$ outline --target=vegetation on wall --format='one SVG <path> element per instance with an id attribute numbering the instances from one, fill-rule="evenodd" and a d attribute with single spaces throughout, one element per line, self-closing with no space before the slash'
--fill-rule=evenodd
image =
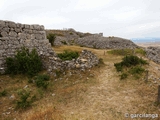
<path id="1" fill-rule="evenodd" d="M 54 46 L 54 42 L 56 38 L 56 35 L 51 33 L 47 35 L 47 39 L 49 39 L 49 41 L 51 44 L 51 46 Z"/>
<path id="2" fill-rule="evenodd" d="M 68 60 L 77 59 L 79 57 L 79 53 L 77 51 L 65 50 L 63 51 L 65 52 L 57 54 L 60 59 L 64 60 Z"/>

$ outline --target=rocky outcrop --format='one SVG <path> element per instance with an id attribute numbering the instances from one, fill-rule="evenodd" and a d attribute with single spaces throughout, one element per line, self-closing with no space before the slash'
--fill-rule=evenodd
<path id="1" fill-rule="evenodd" d="M 160 47 L 148 47 L 145 49 L 146 53 L 146 57 L 155 62 L 159 64 L 160 64 Z"/>
<path id="2" fill-rule="evenodd" d="M 115 37 L 104 37 L 97 35 L 90 35 L 92 36 L 88 36 L 83 38 L 79 38 L 79 39 L 75 41 L 77 45 L 88 47 L 100 49 L 121 49 L 128 48 L 132 49 L 137 48 L 139 47 L 131 41 L 126 39 Z"/>

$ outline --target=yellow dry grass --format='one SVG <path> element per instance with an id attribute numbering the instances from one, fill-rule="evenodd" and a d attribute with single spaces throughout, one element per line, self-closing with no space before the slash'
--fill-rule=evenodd
<path id="1" fill-rule="evenodd" d="M 155 104 L 157 97 L 157 87 L 160 82 L 160 80 L 155 83 L 153 78 L 149 78 L 149 82 L 145 83 L 143 75 L 139 80 L 135 80 L 131 78 L 124 80 L 119 80 L 119 73 L 117 73 L 114 67 L 114 63 L 121 61 L 122 56 L 117 56 L 107 53 L 106 50 L 93 49 L 89 48 L 74 46 L 64 46 L 55 48 L 53 50 L 59 53 L 66 49 L 74 50 L 79 51 L 86 49 L 91 51 L 96 54 L 99 58 L 103 58 L 105 65 L 88 70 L 79 74 L 70 75 L 68 70 L 68 74 L 59 78 L 51 78 L 50 84 L 48 90 L 44 91 L 37 92 L 36 87 L 32 85 L 27 82 L 27 78 L 23 78 L 23 76 L 17 76 L 13 78 L 6 76 L 0 76 L 0 79 L 4 81 L 0 83 L 1 90 L 5 88 L 9 92 L 7 97 L 0 97 L 2 104 L 0 104 L 0 113 L 2 119 L 12 119 L 16 118 L 16 120 L 125 120 L 129 120 L 132 118 L 124 118 L 125 113 L 134 114 L 144 114 L 142 113 L 151 114 L 160 114 L 160 110 L 159 106 Z M 32 106 L 32 107 L 26 110 L 18 111 L 12 110 L 9 115 L 3 115 L 8 109 L 10 107 L 14 107 L 13 100 L 7 99 L 10 95 L 14 94 L 16 99 L 16 93 L 17 89 L 23 89 L 24 85 L 29 85 L 29 88 L 32 89 L 34 94 L 42 93 L 43 97 L 36 101 Z M 152 75 L 156 78 L 160 78 L 159 70 L 156 68 L 159 67 L 160 69 L 160 66 L 150 60 L 150 65 L 145 67 L 149 70 L 149 76 Z M 135 120 L 141 120 L 139 117 Z M 154 119 L 159 120 L 159 118 Z"/>

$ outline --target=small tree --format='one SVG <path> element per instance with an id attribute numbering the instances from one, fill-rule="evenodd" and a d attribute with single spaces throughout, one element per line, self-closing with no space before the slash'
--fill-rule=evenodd
<path id="1" fill-rule="evenodd" d="M 51 46 L 54 46 L 54 42 L 56 38 L 56 35 L 51 33 L 47 36 L 47 39 L 49 39 L 49 41 L 51 44 Z"/>

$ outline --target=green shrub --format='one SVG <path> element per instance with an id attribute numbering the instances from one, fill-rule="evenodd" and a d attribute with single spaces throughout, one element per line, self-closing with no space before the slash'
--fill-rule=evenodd
<path id="1" fill-rule="evenodd" d="M 119 72 L 123 70 L 122 69 L 123 66 L 121 62 L 119 63 L 114 63 L 114 67 L 115 66 L 117 71 Z"/>
<path id="2" fill-rule="evenodd" d="M 68 34 L 73 35 L 73 33 L 71 32 Z"/>
<path id="3" fill-rule="evenodd" d="M 124 66 L 129 67 L 134 66 L 140 64 L 147 64 L 147 61 L 143 60 L 144 59 L 138 58 L 139 57 L 132 55 L 128 55 L 130 56 L 126 56 L 121 60 L 123 60 L 121 64 Z"/>
<path id="4" fill-rule="evenodd" d="M 0 92 L 0 97 L 6 96 L 7 95 L 7 91 L 6 90 L 2 90 L 4 91 Z"/>
<path id="5" fill-rule="evenodd" d="M 131 67 L 130 72 L 132 74 L 142 74 L 145 70 L 145 69 L 139 66 L 136 66 L 132 68 Z"/>
<path id="6" fill-rule="evenodd" d="M 62 44 L 67 45 L 67 42 L 65 41 L 61 41 Z"/>
<path id="7" fill-rule="evenodd" d="M 130 56 L 126 56 L 121 60 L 123 61 L 119 63 L 115 63 L 114 66 L 115 66 L 117 71 L 120 72 L 118 71 L 122 71 L 123 67 L 129 67 L 138 65 L 143 64 L 148 64 L 147 61 L 146 61 L 142 59 L 137 57 L 138 56 L 128 55 Z"/>
<path id="8" fill-rule="evenodd" d="M 24 47 L 20 50 L 18 50 L 16 55 L 14 55 L 16 56 L 12 58 L 10 57 L 6 58 L 6 63 L 7 67 L 6 72 L 8 74 L 26 74 L 30 76 L 34 76 L 36 74 L 40 71 L 42 70 L 42 63 L 40 57 L 39 57 L 37 52 L 36 49 L 33 49 L 30 53 L 29 50 L 26 48 Z"/>
<path id="9" fill-rule="evenodd" d="M 56 35 L 51 33 L 47 35 L 47 39 L 49 39 L 49 41 L 51 44 L 51 46 L 54 46 L 54 42 L 56 38 Z"/>
<path id="10" fill-rule="evenodd" d="M 122 58 L 122 62 L 118 63 L 115 63 L 114 65 L 117 71 L 120 72 L 120 71 L 122 72 L 123 70 L 123 68 L 128 68 L 124 70 L 126 71 L 124 72 L 128 72 L 126 73 L 123 73 L 119 76 L 122 77 L 119 79 L 123 79 L 127 78 L 128 74 L 126 74 L 129 73 L 133 74 L 136 79 L 139 79 L 140 76 L 139 75 L 143 73 L 145 70 L 141 65 L 148 64 L 147 61 L 143 60 L 144 59 L 139 58 L 136 56 L 131 55 L 129 56 L 124 56 L 126 57 Z M 129 67 L 129 71 L 128 69 Z"/>
<path id="11" fill-rule="evenodd" d="M 128 75 L 127 73 L 122 73 L 120 76 L 121 81 L 122 79 L 126 79 Z"/>
<path id="12" fill-rule="evenodd" d="M 23 90 L 18 93 L 18 94 L 20 97 L 19 101 L 18 99 L 16 103 L 17 104 L 16 108 L 20 108 L 24 109 L 31 106 L 31 105 L 34 101 L 36 98 L 36 96 L 32 96 L 31 98 L 30 92 L 28 92 L 27 90 Z"/>
<path id="13" fill-rule="evenodd" d="M 79 53 L 76 51 L 63 50 L 65 51 L 62 53 L 57 54 L 59 58 L 65 61 L 65 60 L 69 60 L 76 59 L 79 57 Z"/>
<path id="14" fill-rule="evenodd" d="M 47 88 L 49 84 L 49 82 L 48 82 L 50 78 L 51 77 L 45 74 L 41 75 L 36 76 L 35 81 L 35 82 L 37 86 L 37 87 L 41 87 L 45 89 L 47 89 Z"/>
<path id="15" fill-rule="evenodd" d="M 99 64 L 104 64 L 104 62 L 102 58 L 99 58 Z"/>

